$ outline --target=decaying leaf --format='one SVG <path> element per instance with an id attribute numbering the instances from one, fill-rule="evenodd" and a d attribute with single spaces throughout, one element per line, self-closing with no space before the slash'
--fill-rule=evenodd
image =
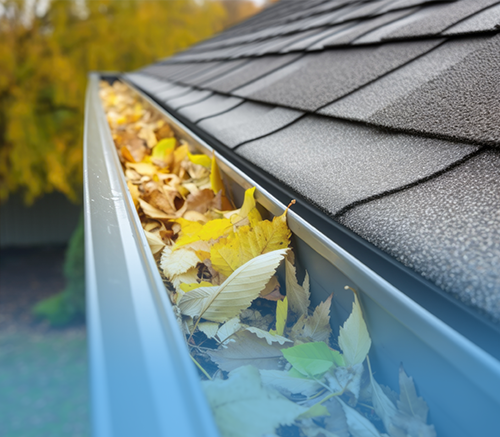
<path id="1" fill-rule="evenodd" d="M 165 244 L 159 236 L 153 233 L 144 230 L 149 245 L 152 253 L 155 254 L 161 251 L 165 246 Z"/>
<path id="2" fill-rule="evenodd" d="M 292 341 L 283 336 L 266 331 L 256 327 L 245 327 L 246 330 L 253 333 L 258 337 L 266 340 L 269 345 L 276 343 L 282 345 L 286 343 L 293 343 Z"/>
<path id="3" fill-rule="evenodd" d="M 231 371 L 245 365 L 252 365 L 260 369 L 279 369 L 279 361 L 282 356 L 281 349 L 283 346 L 276 344 L 271 346 L 266 341 L 247 331 L 241 331 L 233 335 L 233 341 L 228 342 L 227 346 L 223 346 L 216 350 L 206 351 L 212 360 L 224 371 Z"/>
<path id="4" fill-rule="evenodd" d="M 161 258 L 160 266 L 167 278 L 171 280 L 175 277 L 184 273 L 198 264 L 199 260 L 195 253 L 191 250 L 187 249 L 180 249 L 174 252 L 170 246 L 166 246 L 163 250 Z M 195 281 L 185 281 L 191 283 Z"/>
<path id="5" fill-rule="evenodd" d="M 297 417 L 307 409 L 290 401 L 274 390 L 262 386 L 258 370 L 250 366 L 244 366 L 231 372 L 227 380 L 204 381 L 202 385 L 220 431 L 223 437 L 255 437 L 273 433 L 279 425 L 291 425 Z"/>
<path id="6" fill-rule="evenodd" d="M 236 316 L 244 309 L 248 308 L 253 300 L 258 297 L 261 291 L 274 273 L 280 262 L 286 254 L 286 250 L 278 250 L 255 257 L 239 268 L 232 274 L 219 286 L 198 288 L 184 295 L 178 303 L 181 312 L 185 315 L 193 317 L 202 317 L 209 321 L 224 322 Z M 172 253 L 181 252 L 182 248 Z"/>
<path id="7" fill-rule="evenodd" d="M 353 437 L 381 437 L 380 434 L 372 423 L 362 415 L 353 408 L 350 407 L 346 404 L 339 398 L 335 398 L 340 404 L 345 414 L 349 431 Z"/>
<path id="8" fill-rule="evenodd" d="M 305 396 L 312 396 L 323 387 L 318 381 L 301 376 L 301 377 L 294 376 L 291 372 L 279 370 L 260 370 L 262 381 L 262 383 L 266 386 L 272 387 L 279 391 L 284 395 L 295 394 L 301 394 Z"/>
<path id="9" fill-rule="evenodd" d="M 310 303 L 309 278 L 307 271 L 302 286 L 300 286 L 297 280 L 295 267 L 287 258 L 285 262 L 286 270 L 286 291 L 291 311 L 297 314 L 299 317 L 303 315 L 307 316 Z"/>
<path id="10" fill-rule="evenodd" d="M 355 293 L 352 313 L 340 329 L 338 341 L 340 347 L 341 347 L 346 365 L 350 366 L 361 363 L 365 360 L 371 345 L 371 340 L 364 320 L 362 314 L 357 296 Z"/>
<path id="11" fill-rule="evenodd" d="M 238 317 L 234 317 L 221 325 L 217 333 L 217 338 L 220 343 L 223 343 L 233 335 L 241 329 L 241 325 L 240 321 Z"/>

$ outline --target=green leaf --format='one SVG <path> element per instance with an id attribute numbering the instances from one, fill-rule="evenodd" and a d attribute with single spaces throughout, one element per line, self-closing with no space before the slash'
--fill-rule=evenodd
<path id="1" fill-rule="evenodd" d="M 298 405 L 271 389 L 263 387 L 261 381 L 258 370 L 251 366 L 245 366 L 232 371 L 227 380 L 202 381 L 202 384 L 205 394 L 210 405 L 222 437 L 252 437 L 273 434 L 278 426 L 292 424 L 296 418 L 305 412 L 306 408 Z"/>
<path id="2" fill-rule="evenodd" d="M 366 325 L 363 318 L 357 295 L 355 293 L 352 313 L 340 329 L 338 340 L 339 346 L 341 347 L 346 365 L 350 366 L 361 363 L 365 360 L 371 346 L 371 342 Z"/>
<path id="3" fill-rule="evenodd" d="M 323 342 L 315 342 L 302 344 L 289 348 L 283 350 L 282 353 L 287 360 L 297 371 L 306 376 L 312 377 L 324 374 L 327 371 L 335 364 L 338 359 L 338 352 L 333 351 Z"/>

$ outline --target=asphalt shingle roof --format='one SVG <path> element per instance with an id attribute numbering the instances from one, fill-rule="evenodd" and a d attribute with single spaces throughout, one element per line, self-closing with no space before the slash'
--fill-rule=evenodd
<path id="1" fill-rule="evenodd" d="M 500 324 L 500 217 L 498 211 L 500 187 L 500 0 L 448 1 L 416 0 L 380 0 L 369 2 L 346 0 L 282 0 L 245 22 L 168 59 L 127 75 L 132 82 L 187 120 L 305 198 L 315 206 L 482 316 Z"/>

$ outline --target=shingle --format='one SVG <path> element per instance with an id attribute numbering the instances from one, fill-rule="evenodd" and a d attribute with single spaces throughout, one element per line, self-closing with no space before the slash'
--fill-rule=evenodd
<path id="1" fill-rule="evenodd" d="M 194 89 L 188 93 L 176 98 L 166 100 L 167 105 L 172 109 L 178 109 L 191 104 L 199 102 L 208 98 L 213 92 L 206 90 L 198 90 Z"/>
<path id="2" fill-rule="evenodd" d="M 333 215 L 352 203 L 391 189 L 401 187 L 433 174 L 454 163 L 477 149 L 477 147 L 428 138 L 424 138 L 403 134 L 394 134 L 358 124 L 316 116 L 308 115 L 295 123 L 269 136 L 240 146 L 237 150 L 239 154 L 292 188 L 312 202 Z"/>
<path id="3" fill-rule="evenodd" d="M 189 85 L 200 86 L 206 82 L 211 80 L 235 69 L 243 65 L 248 60 L 234 60 L 232 61 L 226 61 L 218 63 L 218 65 L 207 70 L 205 70 L 201 73 L 195 76 L 190 76 L 186 78 L 179 78 L 178 81 Z"/>
<path id="4" fill-rule="evenodd" d="M 498 2 L 498 0 L 463 0 L 443 5 L 437 5 L 424 8 L 421 12 L 414 14 L 414 21 L 408 23 L 403 27 L 394 30 L 386 36 L 386 39 L 401 39 L 431 35 L 435 35 L 439 33 L 463 19 L 480 11 Z"/>
<path id="5" fill-rule="evenodd" d="M 500 156 L 498 151 L 488 151 L 437 178 L 407 190 L 359 206 L 344 215 L 339 221 L 407 266 L 413 269 L 461 301 L 485 313 L 498 322 L 500 317 L 500 217 L 498 205 L 500 205 Z"/>
<path id="6" fill-rule="evenodd" d="M 321 49 L 325 47 L 348 44 L 365 34 L 384 25 L 404 17 L 416 11 L 413 9 L 405 9 L 400 11 L 390 12 L 375 18 L 361 21 L 354 26 L 346 28 L 340 32 L 334 34 L 327 38 L 323 39 L 313 46 L 310 47 L 310 50 Z"/>
<path id="7" fill-rule="evenodd" d="M 368 122 L 372 115 L 401 98 L 405 98 L 411 92 L 441 74 L 447 69 L 463 60 L 466 56 L 484 46 L 488 40 L 484 38 L 479 38 L 466 41 L 448 41 L 430 52 L 363 88 L 325 107 L 318 112 L 325 115 L 347 119 Z"/>
<path id="8" fill-rule="evenodd" d="M 182 63 L 174 64 L 155 64 L 144 68 L 141 72 L 153 75 L 165 79 L 170 79 L 179 73 L 185 72 L 192 68 L 194 64 Z"/>
<path id="9" fill-rule="evenodd" d="M 170 76 L 170 80 L 177 82 L 183 83 L 187 83 L 186 81 L 190 79 L 194 79 L 220 66 L 222 62 L 216 61 L 217 62 L 212 62 L 192 63 L 188 69 L 182 71 Z"/>
<path id="10" fill-rule="evenodd" d="M 204 84 L 204 88 L 210 89 L 224 93 L 227 93 L 267 74 L 270 72 L 294 61 L 301 55 L 297 54 L 288 54 L 290 55 L 271 56 L 267 56 L 252 60 L 245 64 L 244 68 L 240 68 L 229 73 L 219 78 Z"/>
<path id="11" fill-rule="evenodd" d="M 448 35 L 467 34 L 479 32 L 498 30 L 500 29 L 500 4 L 499 4 L 476 14 L 460 22 L 444 31 L 442 35 Z"/>
<path id="12" fill-rule="evenodd" d="M 199 126 L 230 148 L 234 148 L 242 143 L 258 138 L 276 131 L 291 123 L 304 114 L 301 112 L 285 108 L 275 107 L 250 102 L 246 102 L 233 109 L 218 116 L 207 118 L 200 122 Z"/>
<path id="13" fill-rule="evenodd" d="M 390 3 L 379 10 L 378 13 L 383 13 L 396 10 L 398 9 L 411 8 L 416 6 L 420 6 L 425 5 L 431 3 L 455 2 L 457 0 L 397 0 Z"/>
<path id="14" fill-rule="evenodd" d="M 373 123 L 412 132 L 418 132 L 490 145 L 500 146 L 500 34 L 488 39 L 484 47 L 470 54 L 460 62 L 415 90 L 374 114 L 369 120 Z"/>
<path id="15" fill-rule="evenodd" d="M 357 5 L 358 7 L 353 11 L 347 14 L 342 17 L 343 20 L 350 20 L 368 17 L 375 15 L 378 11 L 390 5 L 394 0 L 378 0 L 380 1 L 375 1 Z"/>
<path id="16" fill-rule="evenodd" d="M 297 61 L 272 73 L 257 81 L 234 92 L 236 95 L 272 104 L 287 106 L 302 110 L 313 111 L 347 94 L 397 68 L 428 51 L 441 42 L 440 40 L 428 40 L 403 43 L 397 43 L 385 44 L 376 48 L 356 48 L 341 50 L 330 50 L 318 54 L 314 53 L 308 54 Z"/>
<path id="17" fill-rule="evenodd" d="M 331 26 L 324 28 L 320 28 L 321 32 L 313 35 L 290 46 L 289 46 L 282 50 L 283 53 L 295 51 L 302 51 L 311 47 L 318 41 L 322 41 L 326 38 L 339 33 L 346 29 L 352 28 L 357 22 L 351 22 Z"/>
<path id="18" fill-rule="evenodd" d="M 321 29 L 311 29 L 313 30 L 304 31 L 290 35 L 274 38 L 271 40 L 266 41 L 262 43 L 257 47 L 250 51 L 244 53 L 244 55 L 261 55 L 274 53 L 278 53 L 282 49 L 286 48 L 291 45 L 297 42 L 301 43 L 300 42 L 307 39 L 313 35 L 313 36 L 319 33 Z"/>
<path id="19" fill-rule="evenodd" d="M 202 102 L 183 107 L 178 112 L 183 115 L 191 121 L 196 122 L 204 118 L 213 116 L 229 110 L 240 104 L 243 100 L 236 97 L 230 97 L 214 94 Z"/>
<path id="20" fill-rule="evenodd" d="M 140 88 L 149 93 L 153 93 L 168 89 L 170 89 L 173 85 L 171 83 L 157 79 L 157 78 L 142 74 L 136 73 L 130 73 L 123 76 L 136 85 Z"/>
<path id="21" fill-rule="evenodd" d="M 157 92 L 153 96 L 159 100 L 164 101 L 165 101 L 184 95 L 192 91 L 194 89 L 191 87 L 187 87 L 179 85 L 175 85 L 171 87 L 171 88 Z"/>

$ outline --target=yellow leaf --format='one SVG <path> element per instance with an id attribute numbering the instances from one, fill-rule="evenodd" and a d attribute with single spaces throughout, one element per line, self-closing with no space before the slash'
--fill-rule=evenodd
<path id="1" fill-rule="evenodd" d="M 201 250 L 197 250 L 196 252 L 195 250 L 196 255 L 197 255 L 201 262 L 205 261 L 205 260 L 210 258 L 210 252 L 205 251 Z"/>
<path id="2" fill-rule="evenodd" d="M 211 247 L 211 260 L 213 268 L 220 273 L 229 276 L 238 268 L 256 256 L 276 250 L 283 249 L 288 247 L 291 233 L 286 223 L 286 211 L 280 216 L 274 218 L 272 222 L 266 221 L 255 222 L 253 225 L 240 227 L 226 238 L 222 239 Z"/>
<path id="3" fill-rule="evenodd" d="M 256 207 L 256 203 L 254 197 L 256 187 L 251 188 L 246 190 L 242 207 L 238 210 L 233 211 L 225 214 L 225 218 L 230 218 L 231 222 L 236 226 L 243 225 L 247 223 L 253 223 L 257 221 L 261 221 L 262 219 L 261 215 Z M 244 220 L 248 218 L 248 221 Z"/>
<path id="4" fill-rule="evenodd" d="M 207 155 L 201 154 L 196 155 L 189 153 L 188 152 L 188 157 L 191 162 L 195 164 L 200 165 L 206 168 L 210 169 L 211 167 L 211 160 Z"/>
<path id="5" fill-rule="evenodd" d="M 163 160 L 167 154 L 171 153 L 175 149 L 176 143 L 176 138 L 165 138 L 160 141 L 153 147 L 151 157 L 157 159 Z"/>
<path id="6" fill-rule="evenodd" d="M 288 309 L 288 305 L 287 296 L 281 301 L 277 301 L 276 314 L 276 330 L 270 330 L 271 334 L 276 335 L 282 336 L 284 332 L 284 329 L 286 325 Z"/>
<path id="7" fill-rule="evenodd" d="M 193 232 L 189 233 L 182 228 L 182 232 L 180 237 L 177 241 L 175 249 L 197 241 L 208 241 L 212 239 L 215 240 L 229 233 L 232 229 L 232 225 L 229 219 L 216 219 L 208 222 Z"/>
<path id="8" fill-rule="evenodd" d="M 180 284 L 180 289 L 186 293 L 192 290 L 202 287 L 210 287 L 214 285 L 209 282 L 203 281 L 199 282 L 201 283 L 189 283 L 191 284 L 184 283 Z"/>
<path id="9" fill-rule="evenodd" d="M 173 220 L 181 226 L 181 230 L 183 235 L 192 235 L 200 231 L 200 230 L 203 226 L 204 225 L 196 221 L 193 221 L 182 218 L 178 218 L 180 219 Z"/>
<path id="10" fill-rule="evenodd" d="M 211 167 L 211 172 L 210 177 L 211 187 L 215 194 L 222 190 L 222 195 L 225 195 L 225 190 L 220 172 L 219 168 L 216 161 L 215 154 L 212 158 Z"/>

